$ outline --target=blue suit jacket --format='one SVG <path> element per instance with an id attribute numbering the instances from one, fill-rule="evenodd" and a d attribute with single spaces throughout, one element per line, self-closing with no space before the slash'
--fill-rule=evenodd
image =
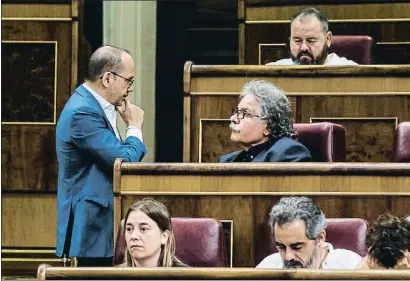
<path id="1" fill-rule="evenodd" d="M 113 197 L 113 166 L 116 158 L 122 158 L 126 161 L 138 162 L 146 153 L 146 146 L 137 137 L 129 137 L 123 142 L 116 138 L 114 131 L 99 103 L 85 87 L 81 85 L 76 90 L 66 104 L 60 116 L 56 130 L 56 149 L 58 161 L 58 184 L 57 201 L 58 205 L 57 224 L 57 240 L 56 253 L 59 257 L 66 253 L 71 257 L 108 257 L 113 256 Z"/>
<path id="2" fill-rule="evenodd" d="M 275 142 L 269 147 L 258 154 L 251 162 L 306 162 L 311 161 L 311 155 L 308 149 L 302 144 L 290 138 L 286 137 L 282 137 Z M 225 163 L 233 162 L 234 158 L 242 151 L 237 151 L 221 156 L 218 160 L 218 162 Z"/>

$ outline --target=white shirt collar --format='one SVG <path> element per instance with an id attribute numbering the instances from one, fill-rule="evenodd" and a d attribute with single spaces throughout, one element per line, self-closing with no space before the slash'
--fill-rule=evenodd
<path id="1" fill-rule="evenodd" d="M 114 105 L 110 103 L 100 95 L 99 94 L 89 87 L 84 83 L 83 82 L 83 86 L 93 95 L 104 111 L 115 111 L 115 109 Z"/>

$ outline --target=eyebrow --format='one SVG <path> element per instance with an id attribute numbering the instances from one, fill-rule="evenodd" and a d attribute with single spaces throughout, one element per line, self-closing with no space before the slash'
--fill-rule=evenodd
<path id="1" fill-rule="evenodd" d="M 291 247 L 303 246 L 305 243 L 303 242 L 298 242 L 290 244 Z M 279 242 L 276 242 L 276 245 L 279 246 L 285 246 L 285 245 Z"/>
<path id="2" fill-rule="evenodd" d="M 276 242 L 276 245 L 279 246 L 283 246 L 285 245 L 279 242 Z"/>

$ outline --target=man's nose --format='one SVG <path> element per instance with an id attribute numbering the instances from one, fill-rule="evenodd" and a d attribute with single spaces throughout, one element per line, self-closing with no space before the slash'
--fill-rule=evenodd
<path id="1" fill-rule="evenodd" d="M 295 259 L 296 257 L 295 253 L 291 250 L 287 250 L 285 254 L 285 260 L 290 261 Z"/>
<path id="2" fill-rule="evenodd" d="M 304 51 L 304 50 L 308 50 L 309 48 L 306 42 L 307 41 L 303 41 L 301 45 L 300 49 Z"/>
<path id="3" fill-rule="evenodd" d="M 233 113 L 230 118 L 230 121 L 237 124 L 238 122 L 239 124 L 239 120 L 236 113 Z"/>

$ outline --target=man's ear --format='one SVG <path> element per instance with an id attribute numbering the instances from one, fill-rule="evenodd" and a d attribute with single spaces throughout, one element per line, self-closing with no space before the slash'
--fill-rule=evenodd
<path id="1" fill-rule="evenodd" d="M 327 47 L 330 47 L 331 46 L 332 32 L 330 31 L 329 30 L 326 34 L 325 40 Z"/>
<path id="2" fill-rule="evenodd" d="M 318 236 L 318 242 L 319 246 L 321 246 L 325 243 L 326 237 L 326 232 L 324 229 L 323 232 L 322 230 Z"/>
<path id="3" fill-rule="evenodd" d="M 264 137 L 269 137 L 271 134 L 271 130 L 267 127 L 269 126 L 267 126 L 264 131 L 263 133 Z"/>
<path id="4" fill-rule="evenodd" d="M 111 83 L 110 78 L 110 74 L 109 72 L 105 72 L 101 77 L 101 81 L 103 86 L 107 88 L 108 86 L 109 88 L 110 81 Z"/>

